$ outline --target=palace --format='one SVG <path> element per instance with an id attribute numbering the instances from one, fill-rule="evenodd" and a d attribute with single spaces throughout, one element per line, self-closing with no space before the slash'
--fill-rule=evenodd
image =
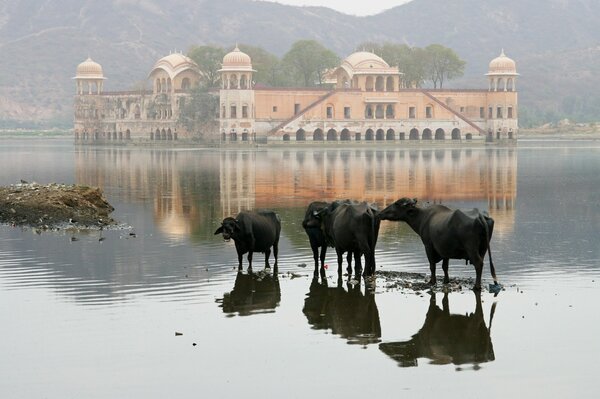
<path id="1" fill-rule="evenodd" d="M 219 131 L 202 132 L 205 139 L 223 144 L 267 143 L 274 144 L 351 142 L 391 144 L 406 142 L 472 142 L 516 140 L 518 131 L 518 113 L 516 83 L 518 75 L 515 62 L 503 53 L 489 63 L 487 89 L 424 89 L 402 87 L 401 72 L 370 51 L 356 52 L 344 59 L 339 67 L 327 71 L 326 87 L 312 88 L 276 88 L 255 86 L 251 57 L 236 48 L 223 58 L 219 94 Z M 192 139 L 197 132 L 190 132 L 178 123 L 179 113 L 194 86 L 200 82 L 202 73 L 196 64 L 183 54 L 175 53 L 162 58 L 154 65 L 148 77 L 153 91 L 103 92 L 104 78 L 102 66 L 88 58 L 78 66 L 75 78 L 77 91 L 74 109 L 75 139 L 80 142 L 118 140 L 153 141 Z"/>

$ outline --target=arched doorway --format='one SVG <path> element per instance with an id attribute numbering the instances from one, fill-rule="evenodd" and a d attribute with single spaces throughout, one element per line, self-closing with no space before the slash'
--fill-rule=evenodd
<path id="1" fill-rule="evenodd" d="M 118 139 L 121 140 L 123 139 L 123 132 L 121 131 L 119 131 L 118 135 Z"/>
<path id="2" fill-rule="evenodd" d="M 161 138 L 162 140 L 166 140 L 167 136 L 165 129 L 163 128 L 161 131 Z"/>
<path id="3" fill-rule="evenodd" d="M 323 141 L 323 131 L 319 128 L 315 130 L 313 134 L 313 141 Z"/>
<path id="4" fill-rule="evenodd" d="M 422 136 L 422 140 L 431 140 L 432 138 L 432 133 L 431 129 L 427 128 L 423 130 Z"/>
<path id="5" fill-rule="evenodd" d="M 465 139 L 468 140 L 472 140 L 472 135 L 471 133 L 467 133 L 465 136 Z"/>
<path id="6" fill-rule="evenodd" d="M 441 128 L 437 128 L 435 132 L 435 140 L 445 140 L 445 131 Z"/>
<path id="7" fill-rule="evenodd" d="M 513 131 L 511 130 L 509 130 L 508 135 L 508 139 L 513 139 L 514 137 Z"/>
<path id="8" fill-rule="evenodd" d="M 409 135 L 409 140 L 419 140 L 419 131 L 415 128 L 414 128 L 410 130 Z"/>
<path id="9" fill-rule="evenodd" d="M 374 133 L 372 129 L 368 129 L 366 132 L 365 136 L 365 140 L 370 141 L 372 141 L 374 138 Z"/>
<path id="10" fill-rule="evenodd" d="M 156 129 L 155 136 L 155 140 L 160 140 L 161 138 L 160 130 L 158 129 Z"/>
<path id="11" fill-rule="evenodd" d="M 388 129 L 386 133 L 386 140 L 391 141 L 391 140 L 395 140 L 395 133 L 393 129 Z"/>
<path id="12" fill-rule="evenodd" d="M 229 141 L 233 142 L 237 141 L 237 133 L 235 132 L 231 132 L 233 133 L 230 133 Z"/>
<path id="13" fill-rule="evenodd" d="M 380 76 L 379 75 L 376 79 L 375 88 L 376 91 L 384 91 L 384 78 Z"/>
<path id="14" fill-rule="evenodd" d="M 350 131 L 347 129 L 343 129 L 341 132 L 340 136 L 340 140 L 343 141 L 350 141 Z"/>
<path id="15" fill-rule="evenodd" d="M 456 128 L 454 128 L 451 133 L 451 136 L 452 140 L 460 140 L 461 136 L 460 135 L 460 129 Z"/>
<path id="16" fill-rule="evenodd" d="M 355 141 L 361 141 L 361 134 L 362 133 L 359 132 L 355 133 Z"/>
<path id="17" fill-rule="evenodd" d="M 337 134 L 336 130 L 332 129 L 329 129 L 327 133 L 327 141 L 337 141 Z"/>
<path id="18" fill-rule="evenodd" d="M 384 139 L 384 133 L 383 129 L 378 129 L 376 133 L 376 140 L 379 141 L 385 140 Z"/>
<path id="19" fill-rule="evenodd" d="M 172 140 L 173 138 L 171 129 L 169 128 L 167 131 L 167 140 Z"/>
<path id="20" fill-rule="evenodd" d="M 388 76 L 386 80 L 386 91 L 394 91 L 394 80 L 392 76 Z"/>
<path id="21" fill-rule="evenodd" d="M 296 133 L 296 141 L 305 141 L 306 137 L 305 136 L 305 131 L 303 129 L 299 129 Z"/>
<path id="22" fill-rule="evenodd" d="M 400 132 L 399 135 L 398 139 L 401 140 L 405 140 L 405 132 Z"/>
<path id="23" fill-rule="evenodd" d="M 249 136 L 247 132 L 243 132 L 242 135 L 242 141 L 248 141 Z"/>
<path id="24" fill-rule="evenodd" d="M 283 141 L 290 141 L 290 135 L 286 133 L 286 134 L 283 135 Z"/>

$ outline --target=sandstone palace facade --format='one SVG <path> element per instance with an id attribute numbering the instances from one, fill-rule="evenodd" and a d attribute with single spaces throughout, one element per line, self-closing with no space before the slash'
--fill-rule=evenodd
<path id="1" fill-rule="evenodd" d="M 423 89 L 402 87 L 400 71 L 375 54 L 363 51 L 351 54 L 336 68 L 328 71 L 326 87 L 312 88 L 281 88 L 257 87 L 252 79 L 254 71 L 250 57 L 237 48 L 224 56 L 221 70 L 221 86 L 219 90 L 219 131 L 202 132 L 205 139 L 223 144 L 270 143 L 278 144 L 347 142 L 391 144 L 395 143 L 499 141 L 516 140 L 518 131 L 518 110 L 516 84 L 518 75 L 515 62 L 504 54 L 492 60 L 487 73 L 488 87 L 482 90 L 462 89 Z M 180 109 L 190 95 L 190 90 L 200 82 L 202 73 L 194 62 L 183 54 L 175 53 L 160 59 L 153 67 L 148 77 L 152 85 L 152 91 L 103 92 L 104 75 L 101 65 L 89 59 L 78 65 L 75 78 L 77 90 L 74 107 L 74 135 L 77 142 L 112 141 L 153 141 L 190 140 L 196 132 L 189 132 L 178 123 Z"/>

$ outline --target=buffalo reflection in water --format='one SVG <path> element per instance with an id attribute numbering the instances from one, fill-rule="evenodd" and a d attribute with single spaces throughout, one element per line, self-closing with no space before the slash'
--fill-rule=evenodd
<path id="1" fill-rule="evenodd" d="M 272 313 L 279 304 L 281 297 L 280 285 L 276 272 L 274 275 L 266 271 L 262 271 L 257 273 L 250 272 L 246 273 L 238 272 L 236 278 L 233 290 L 229 293 L 225 293 L 221 302 L 221 306 L 224 312 L 232 315 L 236 313 L 240 316 L 265 313 Z"/>
<path id="2" fill-rule="evenodd" d="M 337 281 L 337 286 L 329 288 L 327 279 L 323 275 L 321 281 L 317 278 L 313 279 L 303 307 L 303 312 L 313 329 L 331 329 L 332 333 L 347 339 L 348 343 L 365 345 L 380 342 L 381 330 L 379 315 L 374 293 L 367 289 L 365 294 L 362 293 L 360 280 L 346 283 L 346 290 L 343 286 L 343 282 L 341 276 Z"/>
<path id="3" fill-rule="evenodd" d="M 445 293 L 442 301 L 443 309 L 437 307 L 435 294 L 431 294 L 430 304 L 423 327 L 408 341 L 400 342 L 383 343 L 379 345 L 379 349 L 398 362 L 399 367 L 418 366 L 418 358 L 426 358 L 431 359 L 431 364 L 472 364 L 476 365 L 495 360 L 490 334 L 492 321 L 495 310 L 496 302 L 492 305 L 490 313 L 490 329 L 485 324 L 480 294 L 475 292 L 476 304 L 475 312 L 467 315 L 451 314 L 449 309 L 448 294 Z"/>

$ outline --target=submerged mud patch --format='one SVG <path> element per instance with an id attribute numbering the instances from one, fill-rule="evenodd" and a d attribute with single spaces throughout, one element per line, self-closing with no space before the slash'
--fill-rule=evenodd
<path id="1" fill-rule="evenodd" d="M 446 284 L 441 283 L 443 277 L 438 276 L 438 283 L 433 286 L 429 285 L 429 276 L 423 273 L 388 271 L 377 271 L 375 275 L 378 280 L 384 283 L 379 286 L 389 291 L 397 290 L 405 292 L 411 291 L 416 293 L 426 291 L 450 293 L 448 292 L 458 292 L 471 290 L 475 283 L 475 278 L 460 278 L 456 277 L 450 278 L 450 282 Z"/>

